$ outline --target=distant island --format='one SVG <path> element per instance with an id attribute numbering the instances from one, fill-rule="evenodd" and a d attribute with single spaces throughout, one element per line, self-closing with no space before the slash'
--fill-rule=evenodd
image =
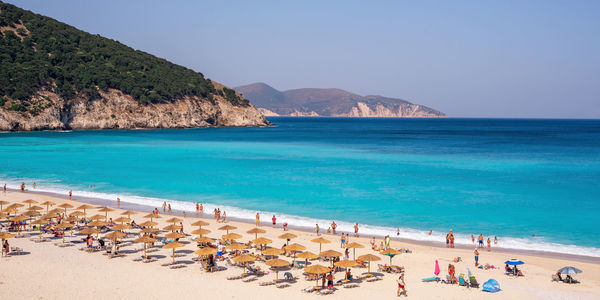
<path id="1" fill-rule="evenodd" d="M 269 124 L 261 113 L 247 100 L 233 90 L 206 78 L 202 74 L 98 35 L 93 35 L 52 19 L 0 1 L 0 131 L 17 131 L 83 129 L 144 128 L 181 128 L 215 126 L 263 126 Z"/>
<path id="2" fill-rule="evenodd" d="M 447 117 L 444 113 L 428 107 L 411 103 L 405 100 L 380 96 L 362 96 L 339 89 L 332 88 L 326 89 L 312 88 L 294 89 L 281 92 L 264 83 L 256 83 L 248 85 L 236 87 L 235 90 L 251 101 L 265 116 L 316 116 L 339 117 L 390 117 L 423 118 L 434 118 Z"/>

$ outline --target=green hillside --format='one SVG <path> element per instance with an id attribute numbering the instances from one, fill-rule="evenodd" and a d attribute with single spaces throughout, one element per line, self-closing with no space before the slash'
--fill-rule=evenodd
<path id="1" fill-rule="evenodd" d="M 34 113 L 38 110 L 44 108 L 44 104 L 31 99 L 42 89 L 52 90 L 67 100 L 77 97 L 85 97 L 92 100 L 99 97 L 98 90 L 117 89 L 130 95 L 140 103 L 155 103 L 175 101 L 185 96 L 196 96 L 213 100 L 212 95 L 219 94 L 236 106 L 246 106 L 250 103 L 230 89 L 226 88 L 217 90 L 210 80 L 206 78 L 202 74 L 106 38 L 90 34 L 58 21 L 0 2 L 0 108 Z"/>

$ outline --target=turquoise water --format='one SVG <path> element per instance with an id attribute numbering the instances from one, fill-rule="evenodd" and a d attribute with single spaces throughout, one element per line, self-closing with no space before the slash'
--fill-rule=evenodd
<path id="1" fill-rule="evenodd" d="M 503 247 L 544 250 L 600 256 L 600 237 L 596 225 L 600 209 L 600 120 L 437 119 L 269 118 L 278 126 L 266 128 L 232 128 L 5 133 L 0 134 L 0 178 L 14 188 L 24 179 L 30 188 L 33 181 L 37 182 L 37 189 L 63 193 L 73 188 L 74 194 L 143 203 L 156 206 L 164 199 L 172 200 L 174 208 L 194 210 L 192 202 L 203 202 L 210 211 L 214 206 L 223 207 L 229 215 L 252 219 L 257 210 L 262 212 L 265 220 L 274 212 L 281 222 L 311 227 L 317 222 L 324 228 L 332 219 L 341 224 L 341 228 L 350 231 L 352 222 L 360 223 L 362 234 L 394 234 L 399 226 L 403 237 L 443 242 L 444 233 L 451 229 L 459 233 L 457 242 L 470 243 L 470 234 L 498 236 Z"/>

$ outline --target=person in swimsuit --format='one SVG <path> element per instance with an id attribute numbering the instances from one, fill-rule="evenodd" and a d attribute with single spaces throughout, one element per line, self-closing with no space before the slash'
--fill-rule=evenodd
<path id="1" fill-rule="evenodd" d="M 275 215 L 273 215 L 272 220 L 272 226 L 275 227 L 276 227 L 276 219 Z"/>
<path id="2" fill-rule="evenodd" d="M 333 291 L 334 283 L 334 277 L 331 271 L 327 277 L 327 285 L 329 290 Z"/>
<path id="3" fill-rule="evenodd" d="M 204 205 L 200 204 L 200 214 L 202 217 L 203 213 L 203 206 Z"/>
<path id="4" fill-rule="evenodd" d="M 483 248 L 484 247 L 483 240 L 483 236 L 481 233 L 478 238 L 478 246 L 479 248 Z"/>
<path id="5" fill-rule="evenodd" d="M 166 208 L 167 206 L 166 202 L 167 201 L 163 202 L 162 206 L 163 210 L 163 213 L 166 212 Z"/>
<path id="6" fill-rule="evenodd" d="M 345 245 L 345 235 L 346 234 L 342 233 L 341 238 L 341 246 L 339 247 L 343 248 Z"/>
<path id="7" fill-rule="evenodd" d="M 336 234 L 337 223 L 336 225 L 335 221 L 333 221 L 331 225 L 332 230 L 334 235 Z"/>
<path id="8" fill-rule="evenodd" d="M 359 237 L 358 231 L 359 231 L 358 223 L 355 223 L 354 228 L 355 233 L 355 237 Z"/>
<path id="9" fill-rule="evenodd" d="M 69 193 L 69 200 L 73 199 L 72 198 L 72 190 L 70 190 Z"/>
<path id="10" fill-rule="evenodd" d="M 319 235 L 319 226 L 320 225 L 316 224 L 316 233 L 318 237 Z"/>
<path id="11" fill-rule="evenodd" d="M 491 251 L 491 241 L 489 237 L 488 236 L 487 243 L 487 250 L 490 251 Z"/>
<path id="12" fill-rule="evenodd" d="M 172 208 L 169 202 L 168 207 L 168 212 L 171 213 L 172 212 Z"/>
<path id="13" fill-rule="evenodd" d="M 222 220 L 223 223 L 227 222 L 226 221 L 226 213 L 227 212 L 223 211 Z"/>
<path id="14" fill-rule="evenodd" d="M 117 208 L 120 208 L 120 198 L 117 198 Z"/>
<path id="15" fill-rule="evenodd" d="M 478 265 L 479 253 L 477 249 L 477 247 L 474 251 L 475 267 L 479 266 Z"/>
<path id="16" fill-rule="evenodd" d="M 256 218 L 256 225 L 258 228 L 260 221 L 260 216 L 258 212 L 257 211 Z"/>
<path id="17" fill-rule="evenodd" d="M 398 284 L 397 297 L 399 297 L 401 293 L 404 294 L 405 297 L 407 297 L 407 294 L 405 289 L 404 272 L 403 274 L 402 272 L 397 281 Z"/>

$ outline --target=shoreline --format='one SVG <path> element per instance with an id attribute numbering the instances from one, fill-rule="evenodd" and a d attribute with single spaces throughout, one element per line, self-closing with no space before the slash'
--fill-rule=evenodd
<path id="1" fill-rule="evenodd" d="M 524 255 L 542 258 L 546 258 L 566 260 L 596 264 L 600 265 L 600 257 L 536 250 L 505 248 L 498 246 L 492 246 L 492 252 L 499 253 Z M 420 240 L 390 236 L 393 240 L 404 244 L 444 249 L 449 249 L 444 246 L 443 241 L 437 242 Z M 101 206 L 107 206 L 112 208 L 116 208 L 116 201 L 86 196 L 79 196 L 69 201 L 79 202 Z M 142 213 L 149 213 L 156 207 L 137 203 L 128 202 L 121 200 L 120 209 L 130 210 Z M 38 194 L 58 198 L 63 198 L 68 201 L 67 197 L 56 192 L 38 191 L 26 190 L 24 194 Z M 187 217 L 208 220 L 213 220 L 211 212 L 206 212 L 201 216 L 197 215 L 194 211 L 186 210 Z M 297 226 L 288 222 L 288 228 L 294 230 L 314 235 L 315 231 L 303 226 Z M 227 216 L 227 220 L 230 221 L 254 225 L 254 220 L 243 218 Z M 354 233 L 345 231 L 338 231 L 338 235 L 328 234 L 325 229 L 320 235 L 339 238 L 339 233 L 345 233 L 350 234 L 352 238 Z M 369 235 L 361 235 L 360 238 L 369 239 L 374 236 L 378 242 L 385 237 L 383 235 L 371 234 Z M 471 246 L 462 244 L 455 244 L 454 249 L 468 250 L 473 249 L 476 245 Z M 174 209 L 173 213 L 161 212 L 159 207 L 159 212 L 165 215 L 182 216 L 183 210 Z M 271 223 L 267 222 L 261 221 L 261 226 L 271 228 Z M 8 191 L 15 192 L 20 192 L 16 189 L 8 188 Z M 278 222 L 277 230 L 281 228 L 281 223 Z M 485 251 L 486 247 L 479 249 Z"/>

